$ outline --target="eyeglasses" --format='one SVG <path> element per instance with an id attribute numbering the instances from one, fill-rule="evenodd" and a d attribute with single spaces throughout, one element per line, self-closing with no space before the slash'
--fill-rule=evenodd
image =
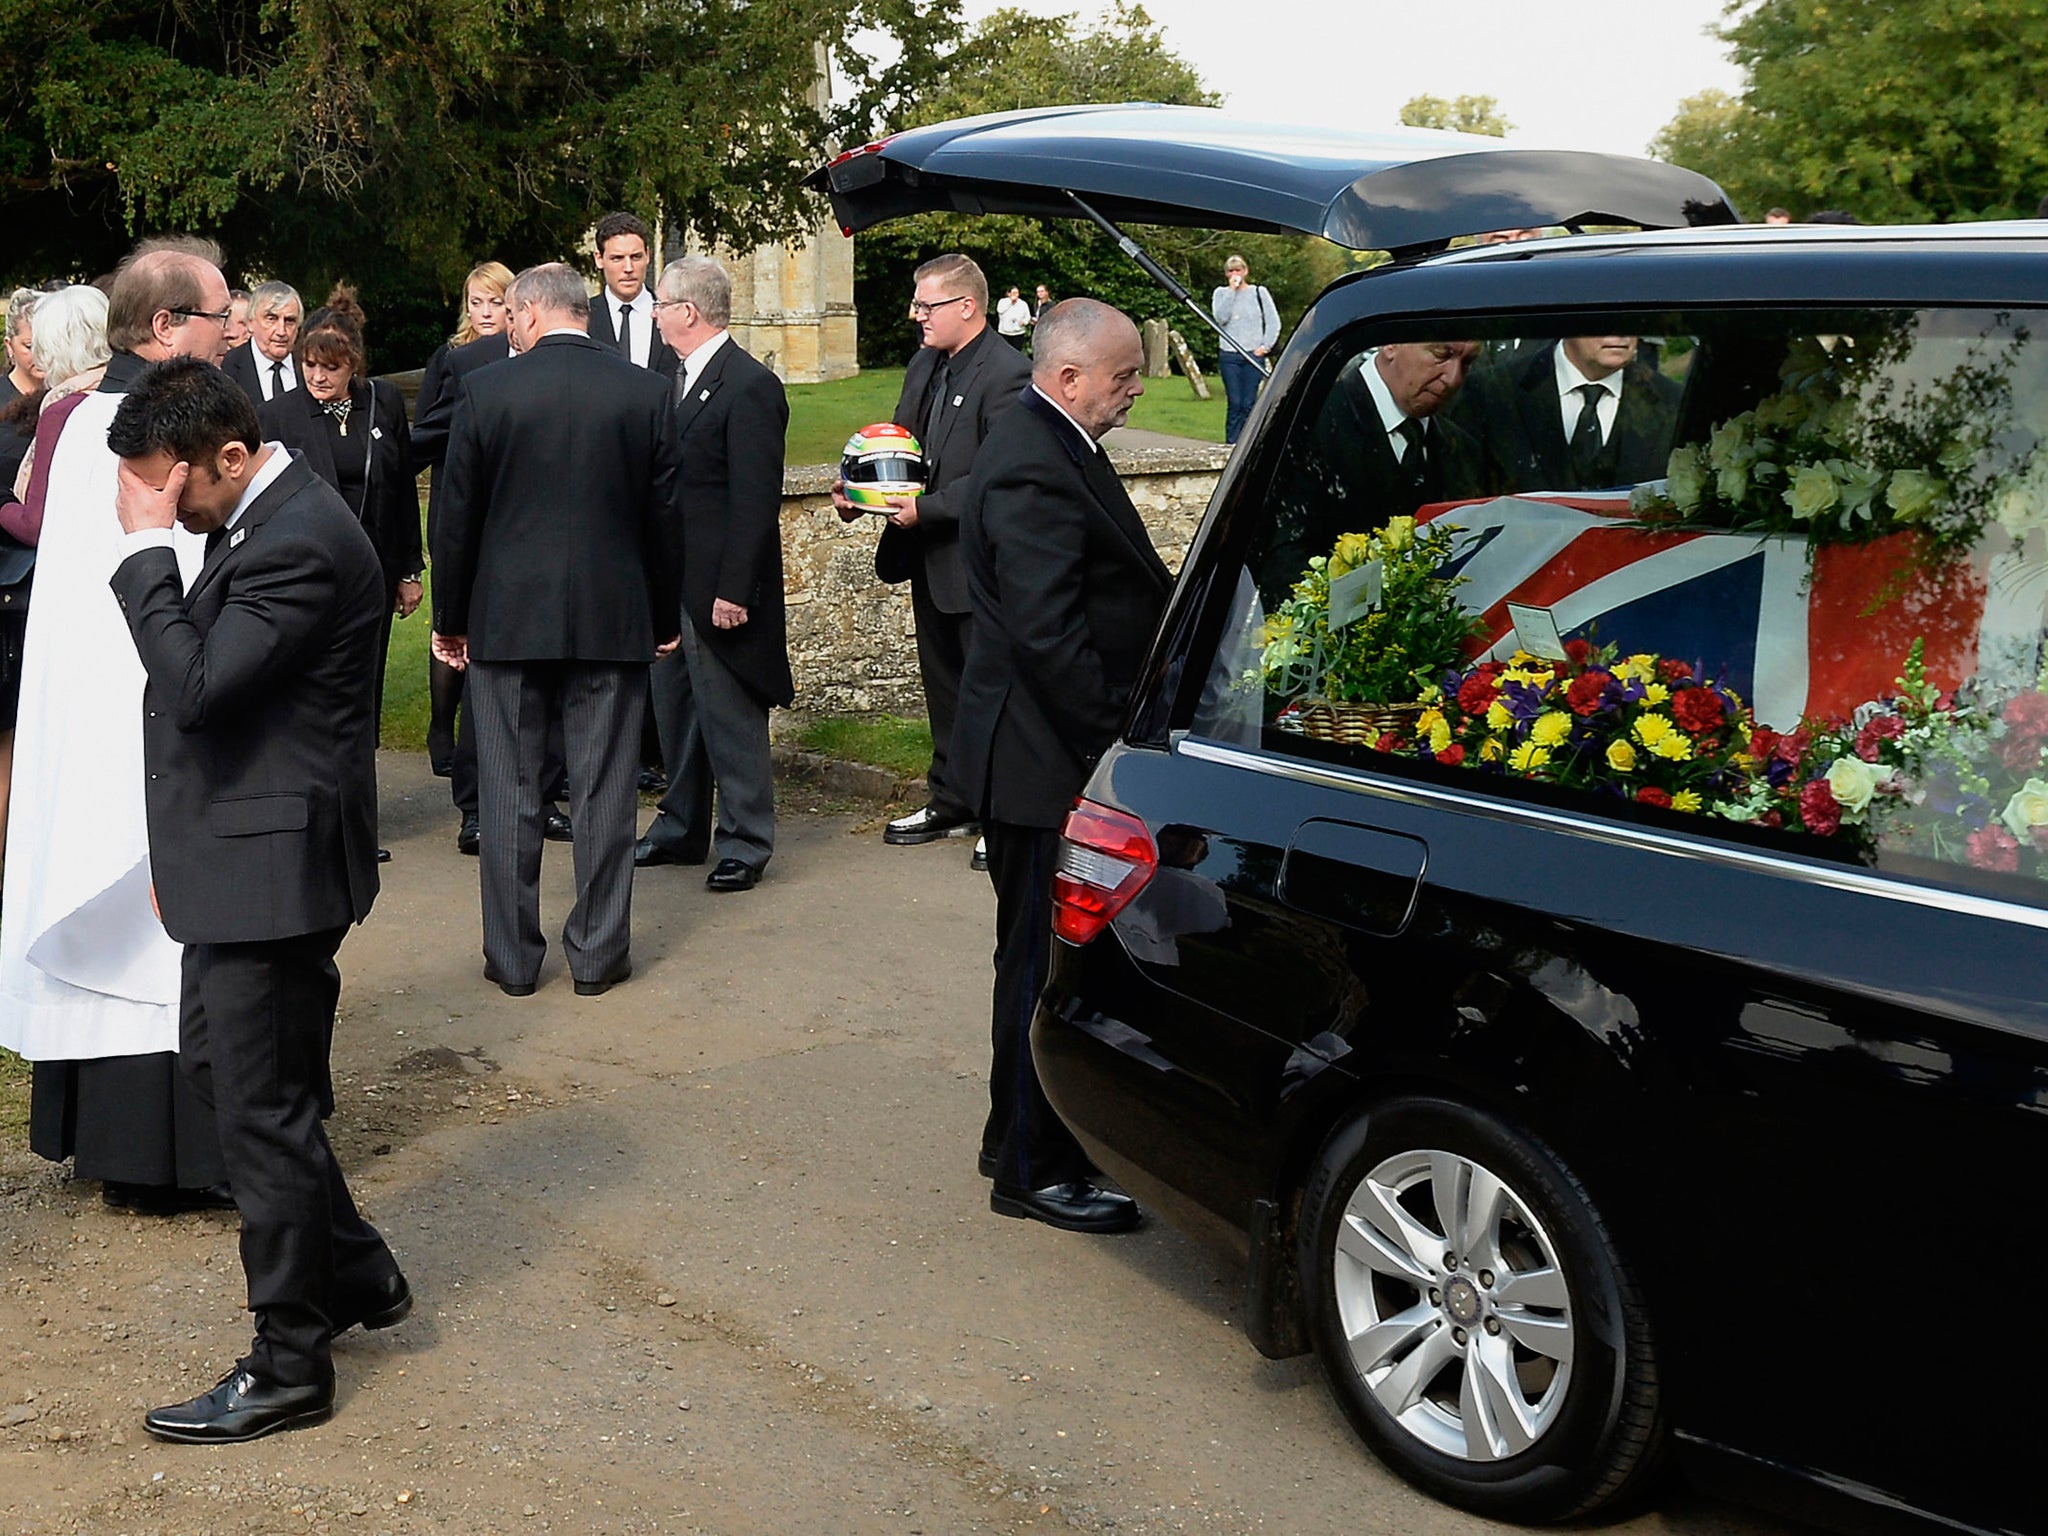
<path id="1" fill-rule="evenodd" d="M 972 296 L 958 295 L 931 302 L 913 301 L 910 307 L 911 318 L 920 321 L 927 319 L 939 308 L 945 305 L 966 300 Z"/>
<path id="2" fill-rule="evenodd" d="M 673 299 L 665 300 L 657 299 L 652 302 L 651 308 L 656 312 L 680 307 L 684 305 L 694 305 L 694 301 L 687 299 Z"/>
<path id="3" fill-rule="evenodd" d="M 209 320 L 224 327 L 232 321 L 232 307 L 217 312 L 178 307 L 168 307 L 167 312 L 185 317 Z"/>

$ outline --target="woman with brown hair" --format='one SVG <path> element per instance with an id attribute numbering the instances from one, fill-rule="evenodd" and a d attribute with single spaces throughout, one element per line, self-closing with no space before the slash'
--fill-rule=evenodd
<path id="1" fill-rule="evenodd" d="M 258 413 L 266 440 L 281 442 L 338 492 L 366 529 L 383 565 L 387 601 L 399 619 L 410 617 L 422 598 L 423 552 L 411 441 L 402 394 L 392 382 L 368 378 L 362 314 L 352 289 L 338 285 L 325 307 L 306 318 L 293 357 L 302 387 L 268 400 Z M 391 627 L 382 630 L 377 669 L 377 697 L 381 703 Z M 390 855 L 380 848 L 380 863 Z"/>
<path id="2" fill-rule="evenodd" d="M 509 357 L 507 294 L 515 274 L 501 262 L 485 261 L 472 268 L 465 280 L 457 328 L 447 343 L 435 351 L 425 367 L 414 410 L 416 466 L 439 466 L 445 449 L 457 380 L 469 368 Z M 427 740 L 430 763 L 437 776 L 450 776 L 453 765 L 457 711 L 462 697 L 463 675 L 430 654 L 430 715 Z M 433 503 L 438 493 L 438 478 L 430 487 L 429 524 L 433 521 Z M 452 355 L 458 351 L 464 353 L 458 362 Z"/>

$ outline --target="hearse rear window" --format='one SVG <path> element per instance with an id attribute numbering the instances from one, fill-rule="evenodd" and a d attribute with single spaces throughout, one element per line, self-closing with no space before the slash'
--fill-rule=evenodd
<path id="1" fill-rule="evenodd" d="M 2042 642 L 2048 587 L 2048 357 L 2032 311 L 1926 310 L 1588 317 L 1535 336 L 1364 336 L 1321 360 L 1276 457 L 1270 495 L 1228 533 L 1243 565 L 1208 681 L 1188 723 L 1196 734 L 1732 836 L 2039 902 L 2048 894 L 2048 681 Z"/>

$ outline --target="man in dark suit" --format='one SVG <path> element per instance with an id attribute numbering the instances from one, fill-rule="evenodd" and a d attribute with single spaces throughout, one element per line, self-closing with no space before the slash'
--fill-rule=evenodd
<path id="1" fill-rule="evenodd" d="M 451 666 L 466 667 L 478 754 L 485 975 L 513 997 L 533 994 L 546 946 L 540 927 L 538 887 L 543 831 L 541 767 L 552 719 L 562 718 L 575 825 L 577 900 L 562 935 L 577 994 L 598 995 L 630 974 L 630 911 L 638 739 L 649 662 L 676 644 L 675 435 L 666 382 L 587 337 L 588 297 L 578 273 L 553 263 L 520 274 L 508 296 L 518 360 L 472 373 L 456 410 L 445 461 L 445 493 L 435 539 L 435 651 Z"/>
<path id="2" fill-rule="evenodd" d="M 681 363 L 676 414 L 680 453 L 677 501 L 682 514 L 684 561 L 681 662 L 687 667 L 688 715 L 658 706 L 666 762 L 707 757 L 717 792 L 716 862 L 705 883 L 714 891 L 741 892 L 757 884 L 775 846 L 769 710 L 795 695 L 787 652 L 780 532 L 780 513 L 788 407 L 782 382 L 729 337 L 730 281 L 722 266 L 710 258 L 691 255 L 668 265 L 658 282 L 658 321 Z M 675 781 L 635 855 L 639 865 L 685 862 L 689 825 L 676 804 L 687 791 Z"/>
<path id="3" fill-rule="evenodd" d="M 596 260 L 602 289 L 592 302 L 588 335 L 594 340 L 617 349 L 627 360 L 672 380 L 677 374 L 678 358 L 654 322 L 653 296 L 648 283 L 651 255 L 651 234 L 645 222 L 631 212 L 609 212 L 598 221 L 595 231 Z"/>
<path id="4" fill-rule="evenodd" d="M 1629 486 L 1663 476 L 1677 422 L 1680 387 L 1639 358 L 1636 336 L 1568 337 L 1534 354 L 1490 370 L 1475 380 L 1459 411 L 1487 454 L 1494 491 L 1592 491 Z"/>
<path id="5" fill-rule="evenodd" d="M 259 409 L 269 400 L 300 387 L 294 350 L 305 309 L 294 287 L 278 280 L 258 284 L 249 297 L 248 341 L 230 348 L 221 366 Z"/>
<path id="6" fill-rule="evenodd" d="M 120 461 L 117 512 L 127 538 L 112 584 L 146 672 L 144 735 L 147 814 L 155 899 L 168 934 L 183 945 L 181 1064 L 216 1114 L 222 1153 L 242 1221 L 241 1250 L 257 1329 L 252 1351 L 207 1394 L 145 1415 L 145 1428 L 162 1439 L 225 1443 L 328 1417 L 335 1401 L 330 1339 L 350 1326 L 390 1327 L 411 1310 L 411 1291 L 381 1236 L 358 1214 L 320 1122 L 332 1109 L 329 1051 L 340 979 L 333 958 L 348 927 L 366 917 L 378 889 L 375 767 L 377 634 L 389 615 L 382 571 L 369 537 L 338 495 L 279 447 L 261 443 L 254 410 L 223 372 L 194 358 L 154 365 L 128 391 L 107 436 Z M 173 520 L 208 536 L 207 560 L 187 593 L 169 539 Z"/>
<path id="7" fill-rule="evenodd" d="M 1260 589 L 1269 604 L 1284 598 L 1312 556 L 1329 554 L 1340 534 L 1381 528 L 1391 517 L 1412 515 L 1420 505 L 1482 494 L 1483 470 L 1479 450 L 1469 434 L 1448 419 L 1446 409 L 1456 400 L 1479 348 L 1469 341 L 1389 343 L 1343 365 L 1310 432 L 1278 477 L 1274 539 L 1259 567 Z"/>
<path id="8" fill-rule="evenodd" d="M 875 555 L 876 573 L 886 583 L 910 582 L 920 671 L 933 741 L 927 804 L 885 826 L 885 843 L 912 845 L 978 831 L 968 794 L 950 776 L 948 756 L 971 625 L 967 586 L 960 556 L 960 500 L 990 426 L 1017 401 L 1030 377 L 1030 362 L 987 324 L 987 280 L 978 265 L 964 255 L 949 253 L 917 268 L 913 312 L 925 344 L 911 360 L 893 420 L 918 438 L 924 456 L 925 488 L 919 495 L 894 498 Z M 835 490 L 835 504 L 848 522 L 863 514 Z"/>
<path id="9" fill-rule="evenodd" d="M 1127 1196 L 1100 1188 L 1085 1153 L 1045 1100 L 1030 1053 L 1029 1028 L 1050 944 L 1051 890 L 1062 821 L 1118 727 L 1172 583 L 1100 442 L 1143 391 L 1141 339 L 1127 316 L 1097 301 L 1073 298 L 1050 308 L 1037 324 L 1032 385 L 1017 408 L 996 423 L 982 449 L 962 517 L 962 551 L 975 615 L 952 758 L 960 784 L 970 787 L 985 828 L 997 913 L 990 1114 L 982 1137 L 981 1170 L 992 1179 L 991 1209 L 1077 1231 L 1118 1232 L 1136 1225 L 1139 1211 Z"/>

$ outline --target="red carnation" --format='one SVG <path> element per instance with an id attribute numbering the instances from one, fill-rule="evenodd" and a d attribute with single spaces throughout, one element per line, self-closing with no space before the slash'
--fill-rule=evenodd
<path id="1" fill-rule="evenodd" d="M 2023 736 L 2038 741 L 2048 737 L 2048 695 L 2037 691 L 2029 691 L 2017 695 L 2006 705 L 2002 715 L 2009 735 Z"/>
<path id="2" fill-rule="evenodd" d="M 1811 735 L 1803 726 L 1793 732 L 1777 736 L 1774 745 L 1774 754 L 1777 760 L 1787 764 L 1796 765 L 1811 745 Z"/>
<path id="3" fill-rule="evenodd" d="M 2019 865 L 2019 843 L 2003 826 L 1994 822 L 1970 835 L 1967 845 L 1969 861 L 1976 867 L 1997 872 L 2016 872 Z"/>
<path id="4" fill-rule="evenodd" d="M 1600 708 L 1604 691 L 1611 681 L 1611 674 L 1601 669 L 1592 669 L 1578 676 L 1568 685 L 1566 696 L 1568 707 L 1579 716 L 1590 716 Z"/>
<path id="5" fill-rule="evenodd" d="M 1759 761 L 1766 761 L 1772 757 L 1781 735 L 1767 727 L 1757 726 L 1752 729 L 1748 752 Z"/>
<path id="6" fill-rule="evenodd" d="M 1721 725 L 1724 720 L 1724 710 L 1720 697 L 1711 688 L 1693 687 L 1678 690 L 1671 699 L 1671 714 L 1681 727 L 1695 735 L 1711 730 Z"/>
<path id="7" fill-rule="evenodd" d="M 1457 694 L 1458 705 L 1467 715 L 1476 717 L 1484 715 L 1496 697 L 1495 677 L 1482 670 L 1466 677 L 1459 687 Z"/>
<path id="8" fill-rule="evenodd" d="M 1657 661 L 1658 676 L 1667 683 L 1691 679 L 1694 673 L 1690 665 L 1683 661 L 1671 658 L 1664 658 Z"/>
<path id="9" fill-rule="evenodd" d="M 1799 801 L 1802 818 L 1809 831 L 1818 836 L 1833 836 L 1840 826 L 1841 808 L 1826 778 L 1817 778 L 1808 782 L 1800 791 Z"/>
<path id="10" fill-rule="evenodd" d="M 1669 808 L 1673 802 L 1670 794 L 1663 789 L 1655 786 L 1644 786 L 1636 792 L 1635 799 L 1641 803 L 1654 806 Z"/>
<path id="11" fill-rule="evenodd" d="M 1389 731 L 1381 734 L 1373 744 L 1374 750 L 1384 753 L 1398 753 L 1404 750 L 1407 744 L 1404 738 L 1395 732 Z"/>
<path id="12" fill-rule="evenodd" d="M 1565 642 L 1564 648 L 1572 666 L 1584 667 L 1592 653 L 1590 641 L 1580 638 Z"/>
<path id="13" fill-rule="evenodd" d="M 1879 761 L 1881 744 L 1886 741 L 1896 740 L 1904 734 L 1907 725 L 1901 717 L 1894 715 L 1881 715 L 1872 718 L 1859 730 L 1854 748 L 1858 757 L 1867 762 Z"/>
<path id="14" fill-rule="evenodd" d="M 1783 816 L 1780 810 L 1774 808 L 1764 813 L 1760 820 L 1760 824 L 1766 827 L 1775 829 L 1783 827 Z"/>
<path id="15" fill-rule="evenodd" d="M 1456 766 L 1462 763 L 1466 755 L 1465 748 L 1459 744 L 1455 743 L 1435 753 L 1437 762 L 1449 766 Z"/>

